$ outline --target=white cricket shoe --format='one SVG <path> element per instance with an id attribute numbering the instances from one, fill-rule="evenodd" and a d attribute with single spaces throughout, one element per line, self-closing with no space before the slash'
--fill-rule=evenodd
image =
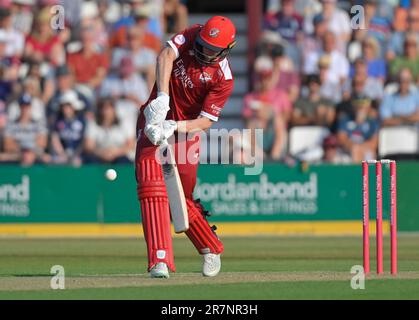
<path id="1" fill-rule="evenodd" d="M 162 262 L 159 262 L 151 268 L 150 273 L 150 277 L 153 278 L 169 278 L 169 273 L 168 268 L 166 264 Z"/>
<path id="2" fill-rule="evenodd" d="M 212 277 L 216 276 L 220 272 L 221 266 L 221 261 L 220 254 L 215 254 L 209 253 L 203 255 L 204 262 L 203 263 L 203 275 L 208 277 Z"/>

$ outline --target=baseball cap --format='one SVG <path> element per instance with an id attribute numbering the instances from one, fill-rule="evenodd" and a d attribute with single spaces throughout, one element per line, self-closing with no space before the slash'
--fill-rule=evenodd
<path id="1" fill-rule="evenodd" d="M 319 13 L 320 14 L 316 14 L 313 19 L 313 24 L 316 25 L 324 21 L 325 21 L 324 15 Z"/>
<path id="2" fill-rule="evenodd" d="M 273 63 L 272 59 L 268 56 L 260 56 L 255 60 L 254 69 L 255 67 L 255 72 L 261 75 L 262 76 L 268 76 L 272 74 L 273 70 Z"/>
<path id="3" fill-rule="evenodd" d="M 96 18 L 99 14 L 99 9 L 97 3 L 96 3 L 92 1 L 90 2 L 83 2 L 81 6 L 81 18 L 84 19 L 89 19 Z"/>
<path id="4" fill-rule="evenodd" d="M 60 105 L 64 105 L 66 104 L 70 105 L 76 110 L 81 110 L 84 108 L 84 104 L 81 100 L 80 101 L 76 92 L 72 90 L 69 90 L 61 95 L 59 98 L 59 103 Z"/>
<path id="5" fill-rule="evenodd" d="M 31 105 L 32 101 L 32 97 L 28 94 L 24 94 L 20 96 L 18 100 L 19 105 L 22 106 Z"/>

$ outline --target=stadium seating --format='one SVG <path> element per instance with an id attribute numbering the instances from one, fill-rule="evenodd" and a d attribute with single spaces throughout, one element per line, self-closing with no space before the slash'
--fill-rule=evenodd
<path id="1" fill-rule="evenodd" d="M 419 154 L 419 127 L 415 126 L 398 126 L 396 127 L 387 127 L 380 129 L 379 134 L 379 140 L 378 153 L 380 157 L 386 157 L 392 155 L 410 155 Z"/>
<path id="2" fill-rule="evenodd" d="M 291 129 L 289 135 L 289 152 L 292 156 L 299 157 L 302 153 L 306 153 L 313 149 L 315 154 L 319 153 L 316 150 L 322 149 L 322 143 L 325 137 L 327 137 L 330 133 L 329 129 L 325 127 L 315 126 L 298 126 Z"/>

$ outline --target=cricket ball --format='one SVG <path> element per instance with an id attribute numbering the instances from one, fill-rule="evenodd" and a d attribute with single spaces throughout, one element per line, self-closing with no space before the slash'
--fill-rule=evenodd
<path id="1" fill-rule="evenodd" d="M 115 180 L 117 178 L 117 174 L 115 170 L 113 169 L 108 169 L 105 174 L 106 178 L 111 181 Z"/>

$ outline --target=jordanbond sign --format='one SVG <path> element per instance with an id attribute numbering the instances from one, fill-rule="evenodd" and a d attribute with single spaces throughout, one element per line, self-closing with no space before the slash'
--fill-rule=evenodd
<path id="1" fill-rule="evenodd" d="M 204 207 L 214 215 L 208 219 L 212 222 L 324 221 L 359 221 L 362 214 L 362 177 L 359 165 L 333 165 L 289 166 L 273 163 L 264 163 L 262 173 L 258 175 L 244 175 L 243 166 L 231 165 L 201 165 L 198 172 L 198 181 L 195 196 L 200 197 Z M 118 172 L 118 179 L 111 182 L 104 179 L 104 173 L 109 166 L 83 166 L 79 168 L 56 166 L 36 166 L 29 168 L 0 165 L 0 223 L 134 223 L 138 225 L 141 216 L 136 191 L 136 182 L 133 176 L 132 166 L 115 165 L 114 169 Z M 418 190 L 411 185 L 419 179 L 419 165 L 414 162 L 400 162 L 398 170 L 398 185 L 402 191 L 398 196 L 398 208 L 400 215 L 398 226 L 400 231 L 419 231 L 419 201 L 411 201 L 418 198 Z M 383 196 L 383 219 L 389 219 L 389 198 L 386 192 Z M 104 199 L 101 208 L 99 199 Z M 99 215 L 100 209 L 104 215 Z"/>
<path id="2" fill-rule="evenodd" d="M 14 184 L 0 180 L 0 216 L 23 217 L 28 217 L 30 213 L 29 205 L 30 197 L 30 179 L 28 175 L 23 175 L 20 182 Z"/>
<path id="3" fill-rule="evenodd" d="M 258 181 L 254 181 L 238 182 L 235 174 L 229 174 L 226 181 L 220 182 L 203 182 L 199 179 L 196 190 L 196 196 L 206 203 L 210 203 L 211 211 L 214 215 L 273 215 L 277 214 L 296 215 L 314 215 L 318 210 L 318 178 L 316 173 L 311 173 L 306 181 L 282 181 L 276 182 L 270 181 L 267 174 L 261 174 Z"/>

